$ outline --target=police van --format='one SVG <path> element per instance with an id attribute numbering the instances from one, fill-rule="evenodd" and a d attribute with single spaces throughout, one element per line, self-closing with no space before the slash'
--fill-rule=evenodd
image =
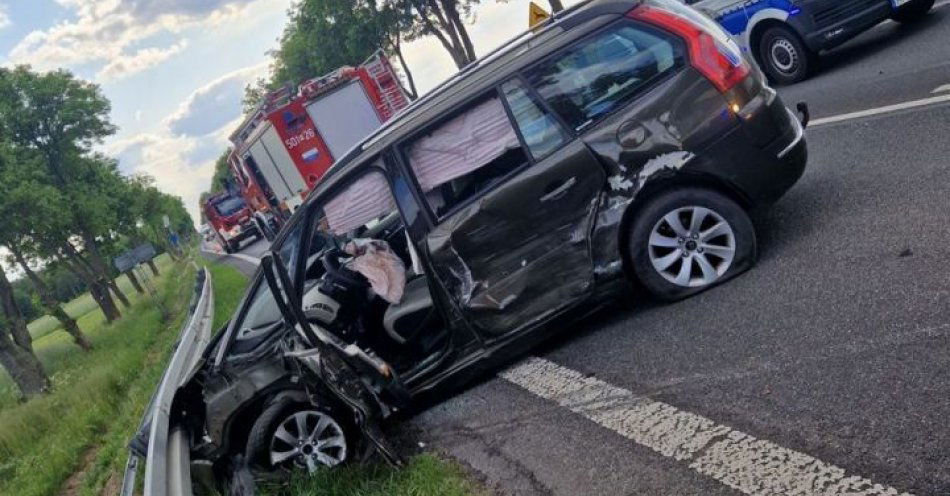
<path id="1" fill-rule="evenodd" d="M 735 38 L 745 53 L 753 57 L 773 82 L 781 84 L 793 83 L 805 79 L 817 64 L 817 52 L 832 48 L 887 19 L 908 23 L 920 20 L 932 9 L 935 0 L 686 0 L 686 3 L 704 12 L 716 20 Z"/>

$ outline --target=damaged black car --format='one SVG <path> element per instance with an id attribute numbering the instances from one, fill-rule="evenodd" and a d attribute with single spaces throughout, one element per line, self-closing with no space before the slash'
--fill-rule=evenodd
<path id="1" fill-rule="evenodd" d="M 191 433 L 193 472 L 206 471 L 225 481 L 238 467 L 256 475 L 331 467 L 377 453 L 394 464 L 399 460 L 382 435 L 383 421 L 413 408 L 422 397 L 457 387 L 523 352 L 558 329 L 599 308 L 633 282 L 662 300 L 676 300 L 701 292 L 749 269 L 756 259 L 756 236 L 747 211 L 773 203 L 799 179 L 807 162 L 803 126 L 718 25 L 675 0 L 625 1 L 593 0 L 558 16 L 542 29 L 515 40 L 466 69 L 421 99 L 352 151 L 331 170 L 280 233 L 232 320 L 216 335 L 193 379 L 180 391 L 176 404 Z"/>

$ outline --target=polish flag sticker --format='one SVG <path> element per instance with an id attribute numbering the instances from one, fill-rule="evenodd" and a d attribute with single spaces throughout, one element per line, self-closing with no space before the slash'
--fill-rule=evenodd
<path id="1" fill-rule="evenodd" d="M 319 152 L 316 148 L 312 148 L 302 153 L 301 158 L 306 162 L 312 162 L 316 160 L 319 156 Z"/>

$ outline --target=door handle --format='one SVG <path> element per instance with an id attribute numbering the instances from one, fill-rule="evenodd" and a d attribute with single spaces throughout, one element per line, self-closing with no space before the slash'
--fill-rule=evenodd
<path id="1" fill-rule="evenodd" d="M 571 178 L 556 186 L 553 183 L 544 189 L 545 193 L 540 199 L 541 202 L 546 202 L 561 199 L 576 183 L 576 177 L 571 177 Z"/>

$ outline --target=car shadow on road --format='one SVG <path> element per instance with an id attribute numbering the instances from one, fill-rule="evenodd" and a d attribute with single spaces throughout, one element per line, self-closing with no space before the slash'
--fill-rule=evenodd
<path id="1" fill-rule="evenodd" d="M 891 48 L 909 38 L 919 35 L 923 36 L 927 31 L 933 29 L 947 18 L 947 9 L 936 9 L 926 17 L 918 22 L 910 24 L 892 23 L 882 30 L 862 34 L 850 41 L 823 54 L 820 62 L 821 72 L 813 81 L 820 81 L 821 75 L 829 72 L 843 69 L 877 55 L 880 51 Z"/>

